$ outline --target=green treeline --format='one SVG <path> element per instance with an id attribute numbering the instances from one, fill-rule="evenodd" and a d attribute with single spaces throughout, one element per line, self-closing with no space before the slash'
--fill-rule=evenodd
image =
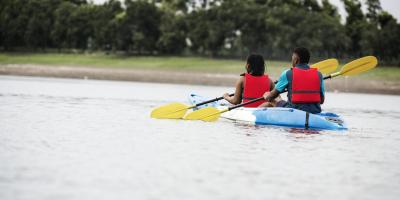
<path id="1" fill-rule="evenodd" d="M 283 1 L 269 0 L 126 0 L 122 3 L 116 0 L 110 0 L 101 5 L 96 5 L 85 0 L 0 0 L 0 48 L 6 51 L 17 51 L 21 49 L 37 50 L 56 49 L 62 51 L 74 49 L 81 51 L 107 51 L 149 55 L 179 55 L 186 54 L 219 57 L 242 57 L 251 52 L 262 53 L 268 59 L 288 59 L 290 50 L 297 46 L 304 46 L 310 49 L 315 57 L 327 57 L 346 58 L 372 54 L 388 64 L 400 65 L 400 25 L 393 16 L 382 10 L 379 0 L 366 0 L 367 13 L 362 13 L 360 0 L 342 0 L 348 15 L 344 25 L 335 7 L 326 0 L 287 0 Z"/>

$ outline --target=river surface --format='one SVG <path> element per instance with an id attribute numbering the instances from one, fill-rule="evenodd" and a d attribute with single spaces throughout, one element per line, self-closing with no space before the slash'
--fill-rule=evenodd
<path id="1" fill-rule="evenodd" d="M 348 126 L 349 131 L 323 131 L 317 134 L 292 133 L 290 129 L 265 126 L 254 126 L 223 120 L 213 123 L 197 121 L 165 120 L 150 119 L 149 113 L 155 107 L 171 102 L 185 102 L 189 94 L 193 92 L 214 98 L 225 92 L 231 92 L 233 88 L 127 82 L 0 76 L 0 200 L 50 200 L 91 199 L 102 200 L 115 199 L 162 200 L 169 199 L 208 200 L 212 199 L 233 200 L 295 199 L 299 200 L 322 199 L 398 200 L 400 196 L 400 96 L 333 93 L 327 93 L 323 110 L 341 114 Z"/>

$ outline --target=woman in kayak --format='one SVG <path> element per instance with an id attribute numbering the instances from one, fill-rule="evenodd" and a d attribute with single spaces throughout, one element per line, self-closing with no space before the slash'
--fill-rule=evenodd
<path id="1" fill-rule="evenodd" d="M 274 84 L 272 80 L 268 76 L 265 72 L 265 64 L 263 56 L 256 54 L 251 54 L 247 59 L 246 69 L 247 73 L 241 74 L 239 79 L 236 84 L 236 88 L 234 96 L 229 96 L 228 92 L 223 95 L 224 99 L 230 103 L 235 105 L 247 102 L 257 98 L 262 97 L 265 92 L 268 92 L 274 89 Z M 271 103 L 264 100 L 249 104 L 243 107 L 257 107 L 261 106 L 270 107 L 275 106 L 274 102 Z"/>
<path id="2" fill-rule="evenodd" d="M 298 109 L 307 112 L 315 114 L 321 112 L 320 104 L 324 104 L 324 86 L 323 77 L 321 73 L 316 69 L 310 68 L 309 64 L 310 56 L 309 52 L 306 48 L 300 47 L 295 49 L 294 50 L 292 56 L 292 68 L 284 71 L 281 75 L 275 88 L 271 92 L 267 92 L 263 95 L 265 100 L 271 101 L 278 97 L 280 93 L 284 92 L 286 89 L 288 92 L 288 101 L 281 100 L 277 103 L 277 107 L 286 107 Z"/>

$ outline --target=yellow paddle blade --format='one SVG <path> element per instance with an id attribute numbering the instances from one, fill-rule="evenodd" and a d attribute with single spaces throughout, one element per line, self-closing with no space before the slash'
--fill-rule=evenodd
<path id="1" fill-rule="evenodd" d="M 228 111 L 227 109 L 221 111 L 216 108 L 212 107 L 208 107 L 194 111 L 190 113 L 183 118 L 186 120 L 200 120 L 210 122 L 218 120 L 218 117 L 219 119 L 221 113 Z"/>
<path id="2" fill-rule="evenodd" d="M 337 59 L 328 59 L 314 64 L 310 67 L 315 68 L 317 68 L 322 74 L 326 75 L 332 73 L 338 69 L 339 63 Z"/>
<path id="3" fill-rule="evenodd" d="M 378 61 L 376 57 L 372 56 L 366 56 L 353 61 L 344 65 L 340 71 L 340 74 L 343 75 L 349 76 L 358 74 L 369 70 L 376 67 L 378 63 Z"/>
<path id="4" fill-rule="evenodd" d="M 158 107 L 151 112 L 151 116 L 152 118 L 165 119 L 180 119 L 185 115 L 187 110 L 191 108 L 192 108 L 192 106 L 188 106 L 184 104 L 180 103 L 171 103 L 166 105 Z"/>

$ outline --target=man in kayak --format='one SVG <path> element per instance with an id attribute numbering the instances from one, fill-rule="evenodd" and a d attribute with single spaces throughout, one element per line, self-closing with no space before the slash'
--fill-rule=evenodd
<path id="1" fill-rule="evenodd" d="M 230 103 L 235 105 L 247 102 L 262 96 L 265 92 L 270 91 L 274 88 L 274 84 L 272 80 L 268 76 L 265 72 L 266 68 L 264 59 L 262 55 L 256 54 L 252 54 L 247 57 L 246 69 L 247 73 L 241 74 L 241 75 L 236 84 L 236 88 L 234 96 L 230 97 L 228 93 L 223 94 L 224 99 Z M 265 101 L 259 101 L 244 106 L 247 107 L 257 107 L 262 104 L 265 106 L 271 107 L 275 105 Z"/>
<path id="2" fill-rule="evenodd" d="M 324 100 L 324 86 L 323 77 L 321 73 L 316 69 L 309 67 L 310 53 L 305 47 L 299 47 L 294 49 L 292 56 L 292 68 L 284 71 L 281 75 L 275 87 L 271 92 L 267 92 L 263 95 L 266 100 L 267 101 L 271 102 L 287 89 L 288 93 L 288 100 L 287 102 L 278 98 L 278 102 L 275 107 L 284 107 L 293 108 L 305 111 L 313 114 L 321 112 L 320 104 L 323 104 Z"/>

